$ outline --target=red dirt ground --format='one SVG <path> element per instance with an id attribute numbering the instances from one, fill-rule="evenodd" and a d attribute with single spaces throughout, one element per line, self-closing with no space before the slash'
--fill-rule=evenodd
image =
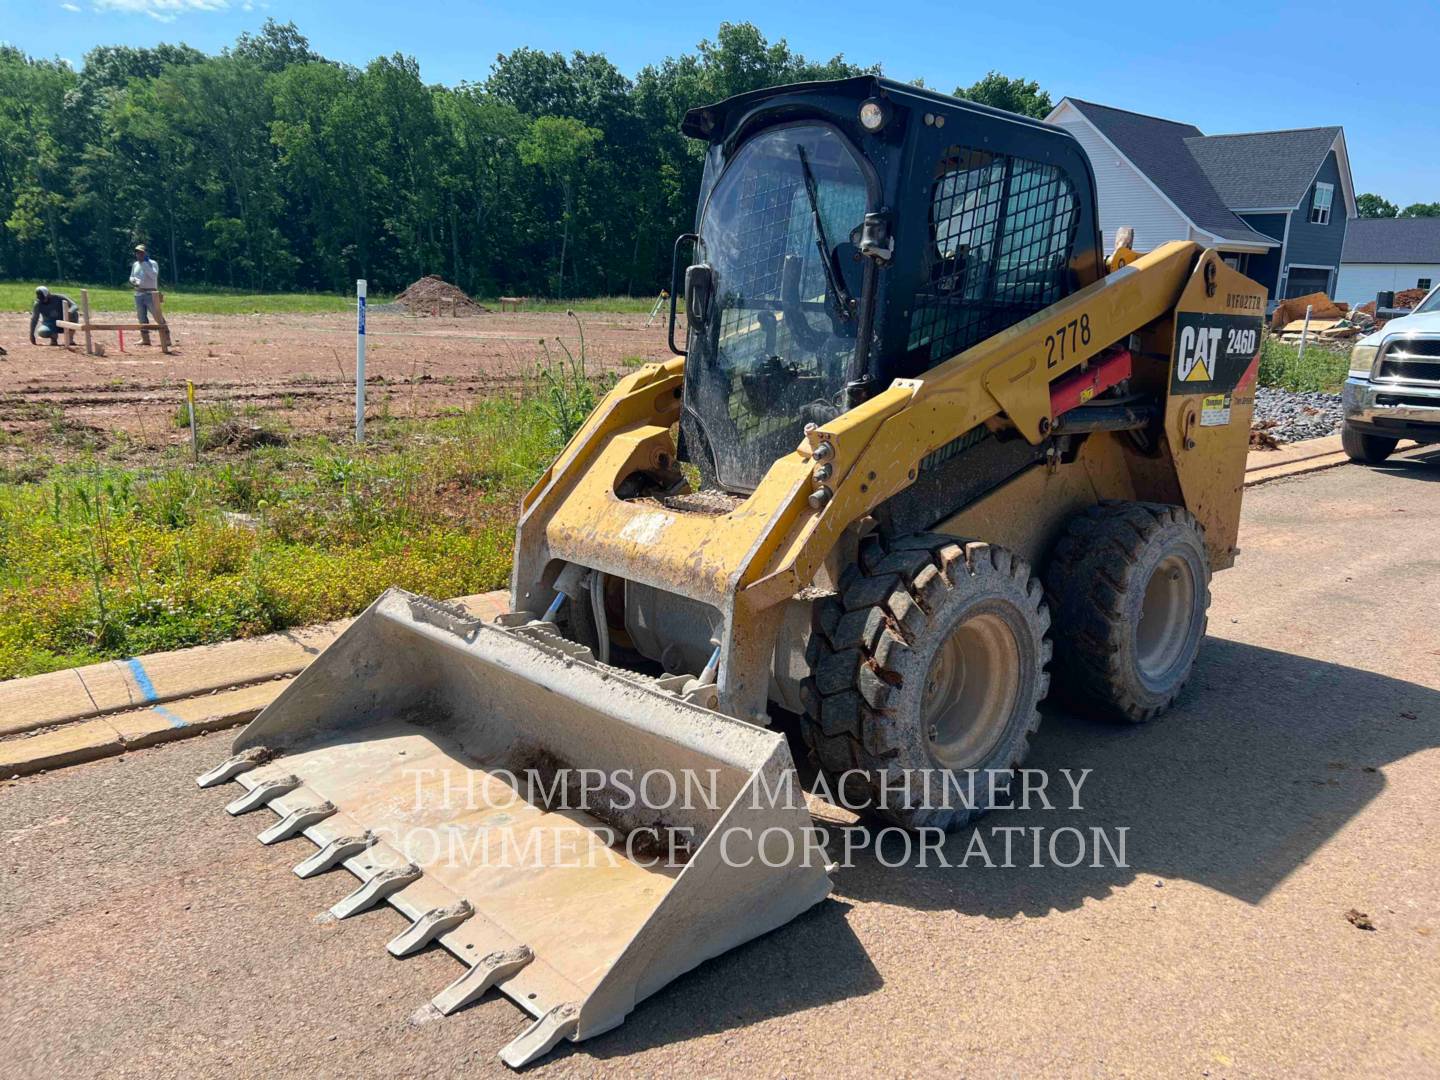
<path id="1" fill-rule="evenodd" d="M 165 357 L 158 345 L 141 346 L 137 334 L 126 332 L 126 353 L 120 354 L 115 331 L 95 334 L 108 353 L 103 358 L 27 342 L 25 314 L 0 315 L 0 422 L 0 460 L 11 462 L 46 432 L 83 436 L 63 442 L 105 443 L 124 430 L 143 452 L 184 441 L 173 420 L 184 399 L 184 380 L 194 380 L 200 403 L 229 402 L 238 413 L 253 407 L 278 411 L 291 430 L 344 432 L 353 426 L 355 343 L 352 314 L 201 315 L 173 317 L 174 353 Z M 578 355 L 579 341 L 575 320 L 562 313 L 487 313 L 440 319 L 371 311 L 367 327 L 367 416 L 425 417 L 488 395 L 514 391 L 535 369 L 544 342 L 553 356 L 563 358 L 556 337 Z M 592 374 L 624 368 L 626 358 L 657 360 L 669 357 L 661 318 L 646 329 L 644 314 L 583 313 L 587 369 Z M 121 321 L 98 311 L 94 321 Z"/>

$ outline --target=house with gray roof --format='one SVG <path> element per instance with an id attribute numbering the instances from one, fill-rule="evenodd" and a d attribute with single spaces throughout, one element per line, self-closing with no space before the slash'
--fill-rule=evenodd
<path id="1" fill-rule="evenodd" d="M 1409 289 L 1429 289 L 1440 282 L 1440 218 L 1375 218 L 1350 221 L 1345 237 L 1340 276 L 1335 298 L 1356 304 L 1374 300 L 1380 292 L 1396 292 Z"/>
<path id="2" fill-rule="evenodd" d="M 1145 252 L 1171 240 L 1193 240 L 1222 251 L 1227 261 L 1268 288 L 1272 301 L 1319 291 L 1333 294 L 1338 280 L 1347 227 L 1356 215 L 1354 189 L 1342 127 L 1331 127 L 1207 136 L 1197 126 L 1065 97 L 1046 119 L 1069 130 L 1084 145 L 1093 166 L 1107 252 L 1113 249 L 1115 230 L 1125 225 L 1135 229 L 1135 250 Z"/>

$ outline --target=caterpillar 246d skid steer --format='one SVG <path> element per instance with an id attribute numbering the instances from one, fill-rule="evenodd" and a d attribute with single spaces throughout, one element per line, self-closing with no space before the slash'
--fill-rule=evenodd
<path id="1" fill-rule="evenodd" d="M 1205 634 L 1210 575 L 1233 561 L 1265 292 L 1209 249 L 1171 242 L 1111 270 L 1104 261 L 1091 164 L 1063 129 L 869 76 L 761 90 L 688 113 L 683 131 L 708 144 L 695 232 L 675 244 L 685 297 L 683 358 L 644 366 L 621 379 L 524 499 L 516 536 L 510 613 L 492 624 L 398 589 L 385 593 L 236 739 L 236 756 L 199 780 L 203 786 L 235 778 L 246 790 L 227 810 L 271 809 L 265 843 L 302 835 L 319 848 L 295 868 L 301 878 L 342 866 L 361 883 L 332 909 L 341 918 L 386 900 L 414 921 L 389 946 L 398 957 L 436 941 L 467 966 L 429 1008 L 448 1014 L 495 986 L 536 1018 L 501 1055 L 513 1067 L 619 1024 L 637 1002 L 704 960 L 781 925 L 826 896 L 830 884 L 785 738 L 769 726 L 771 708 L 793 713 L 829 791 L 867 798 L 875 813 L 907 827 L 957 827 L 1002 798 L 1051 687 L 1073 704 L 1137 722 L 1159 715 L 1180 692 Z"/>

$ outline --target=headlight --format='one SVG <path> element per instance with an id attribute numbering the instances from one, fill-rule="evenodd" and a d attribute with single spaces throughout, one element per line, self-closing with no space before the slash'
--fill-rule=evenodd
<path id="1" fill-rule="evenodd" d="M 859 119 L 861 124 L 868 132 L 873 133 L 877 132 L 883 128 L 888 119 L 888 108 L 884 103 L 876 99 L 868 99 L 862 103 L 859 112 Z"/>
<path id="2" fill-rule="evenodd" d="M 1353 347 L 1350 359 L 1350 367 L 1349 376 L 1356 378 L 1369 378 L 1379 349 L 1378 345 L 1357 344 Z"/>

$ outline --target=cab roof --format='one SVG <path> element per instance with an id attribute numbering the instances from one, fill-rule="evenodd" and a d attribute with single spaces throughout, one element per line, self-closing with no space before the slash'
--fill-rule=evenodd
<path id="1" fill-rule="evenodd" d="M 898 105 L 910 107 L 936 107 L 1026 126 L 1067 139 L 1074 137 L 1062 128 L 1018 114 L 875 75 L 863 75 L 840 80 L 822 80 L 780 85 L 747 92 L 687 112 L 681 125 L 682 134 L 698 139 L 713 140 L 717 131 L 723 133 L 758 105 L 772 98 L 810 95 L 851 98 L 857 103 L 871 97 L 882 97 Z"/>

